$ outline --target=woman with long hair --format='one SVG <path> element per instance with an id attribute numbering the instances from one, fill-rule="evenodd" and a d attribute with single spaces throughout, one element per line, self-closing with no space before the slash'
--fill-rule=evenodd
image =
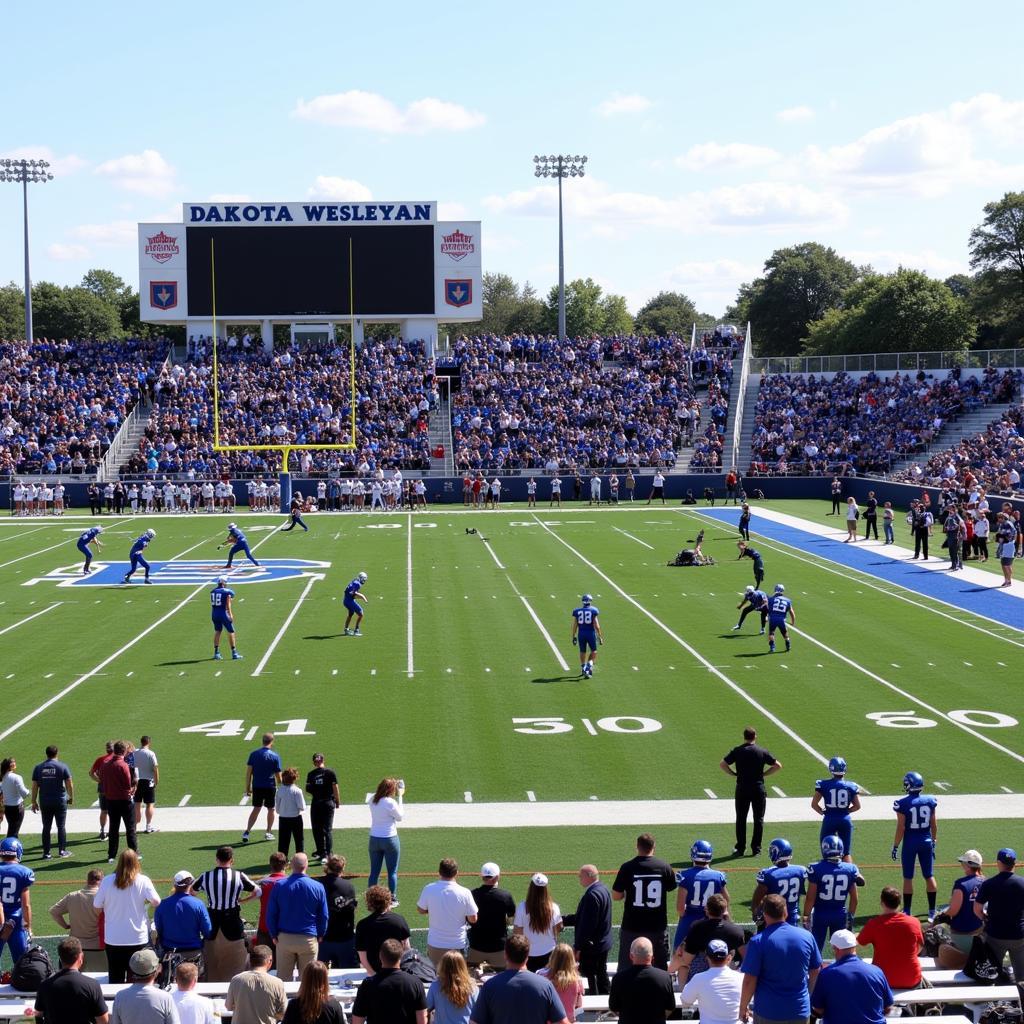
<path id="1" fill-rule="evenodd" d="M 530 949 L 527 965 L 528 969 L 534 972 L 547 965 L 549 957 L 557 942 L 557 936 L 562 929 L 562 919 L 558 905 L 551 900 L 547 876 L 539 872 L 532 876 L 525 901 L 518 904 L 514 919 L 514 933 L 526 936 L 530 943 Z"/>
<path id="2" fill-rule="evenodd" d="M 459 951 L 449 950 L 443 955 L 439 964 L 437 977 L 430 985 L 427 995 L 427 1009 L 433 1013 L 433 1024 L 469 1024 L 477 997 L 477 988 L 471 976 L 464 956 Z"/>
<path id="3" fill-rule="evenodd" d="M 281 775 L 281 784 L 275 791 L 275 807 L 278 816 L 279 832 L 278 851 L 287 856 L 289 852 L 290 840 L 294 839 L 296 853 L 304 852 L 303 820 L 302 816 L 306 808 L 305 798 L 301 790 L 297 787 L 298 771 L 293 766 L 284 769 Z"/>
<path id="4" fill-rule="evenodd" d="M 577 1010 L 583 1007 L 584 984 L 579 974 L 573 949 L 570 945 L 559 942 L 551 953 L 547 967 L 537 972 L 551 981 L 563 1004 L 566 1016 L 570 1021 L 575 1020 Z"/>
<path id="5" fill-rule="evenodd" d="M 302 973 L 297 994 L 288 1004 L 281 1024 L 345 1024 L 345 1017 L 340 1004 L 332 1001 L 330 995 L 328 967 L 318 959 L 307 963 Z"/>
<path id="6" fill-rule="evenodd" d="M 386 776 L 380 782 L 370 802 L 371 823 L 369 843 L 370 871 L 368 881 L 368 888 L 378 883 L 382 865 L 386 864 L 388 887 L 393 897 L 392 908 L 397 907 L 397 874 L 401 849 L 397 826 L 403 817 L 404 780 Z"/>
<path id="7" fill-rule="evenodd" d="M 140 857 L 132 849 L 124 849 L 119 855 L 114 874 L 105 876 L 94 899 L 94 907 L 104 911 L 104 931 L 109 983 L 120 984 L 126 981 L 129 961 L 133 953 L 149 945 L 150 923 L 147 914 L 147 903 L 154 908 L 162 902 L 150 879 L 141 873 Z"/>
<path id="8" fill-rule="evenodd" d="M 18 838 L 24 815 L 24 798 L 29 795 L 29 791 L 20 775 L 15 771 L 17 764 L 13 756 L 0 761 L 0 795 L 2 795 L 3 813 L 7 823 L 7 838 Z"/>

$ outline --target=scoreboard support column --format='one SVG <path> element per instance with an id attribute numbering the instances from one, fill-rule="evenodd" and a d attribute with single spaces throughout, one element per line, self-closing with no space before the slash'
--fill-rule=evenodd
<path id="1" fill-rule="evenodd" d="M 292 497 L 292 486 L 291 475 L 289 471 L 284 471 L 279 474 L 280 494 L 280 513 L 285 514 L 290 514 L 290 505 Z"/>

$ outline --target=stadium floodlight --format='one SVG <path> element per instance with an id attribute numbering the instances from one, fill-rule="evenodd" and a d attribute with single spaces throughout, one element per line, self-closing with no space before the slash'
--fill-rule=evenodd
<path id="1" fill-rule="evenodd" d="M 27 187 L 28 183 L 44 183 L 53 179 L 53 175 L 49 171 L 50 164 L 44 160 L 0 159 L 0 182 L 22 183 L 23 188 L 24 260 L 25 337 L 30 343 L 33 339 L 33 333 L 29 244 L 29 232 Z"/>
<path id="2" fill-rule="evenodd" d="M 564 268 L 563 214 L 562 191 L 562 179 L 569 177 L 584 177 L 587 156 L 558 155 L 542 156 L 535 155 L 533 159 L 535 167 L 534 173 L 537 178 L 558 178 L 558 240 L 559 252 L 558 256 L 559 274 L 558 299 L 559 303 L 558 314 L 558 335 L 561 342 L 566 340 L 566 324 Z"/>

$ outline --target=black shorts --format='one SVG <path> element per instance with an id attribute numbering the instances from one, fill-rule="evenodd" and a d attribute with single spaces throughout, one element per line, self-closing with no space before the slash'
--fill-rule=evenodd
<path id="1" fill-rule="evenodd" d="M 275 787 L 254 787 L 252 790 L 252 807 L 262 808 L 275 809 L 275 803 L 276 791 Z"/>
<path id="2" fill-rule="evenodd" d="M 134 797 L 134 802 L 138 804 L 151 804 L 155 803 L 155 786 L 150 780 L 139 780 L 136 786 Z"/>
<path id="3" fill-rule="evenodd" d="M 103 793 L 98 793 L 98 802 L 99 810 L 104 812 L 107 811 L 107 802 L 106 798 Z"/>

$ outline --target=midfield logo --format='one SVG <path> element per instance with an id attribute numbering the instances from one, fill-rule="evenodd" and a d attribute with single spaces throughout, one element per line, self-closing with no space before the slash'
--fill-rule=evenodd
<path id="1" fill-rule="evenodd" d="M 460 261 L 475 252 L 475 246 L 472 241 L 473 237 L 457 229 L 450 234 L 442 236 L 442 243 L 440 247 L 441 254 L 449 256 L 453 260 Z"/>
<path id="2" fill-rule="evenodd" d="M 164 263 L 180 253 L 180 248 L 177 242 L 177 236 L 170 236 L 162 231 L 153 236 L 147 236 L 147 243 L 144 248 L 144 253 L 159 263 Z"/>
<path id="3" fill-rule="evenodd" d="M 455 307 L 462 307 L 472 303 L 472 279 L 445 279 L 445 303 Z"/>
<path id="4" fill-rule="evenodd" d="M 222 565 L 210 562 L 184 561 L 151 562 L 151 579 L 154 586 L 196 586 L 207 584 L 212 588 L 219 577 L 224 576 L 230 588 L 240 584 L 271 583 L 290 579 L 316 577 L 324 579 L 326 569 L 330 568 L 331 562 L 296 559 L 269 559 L 256 566 L 246 563 L 225 571 Z M 130 562 L 105 562 L 93 561 L 93 571 L 88 575 L 82 575 L 81 563 L 53 570 L 45 576 L 28 580 L 22 585 L 29 586 L 41 583 L 54 583 L 62 587 L 108 587 L 120 585 L 130 566 Z M 144 573 L 137 571 L 130 585 L 142 584 Z"/>

